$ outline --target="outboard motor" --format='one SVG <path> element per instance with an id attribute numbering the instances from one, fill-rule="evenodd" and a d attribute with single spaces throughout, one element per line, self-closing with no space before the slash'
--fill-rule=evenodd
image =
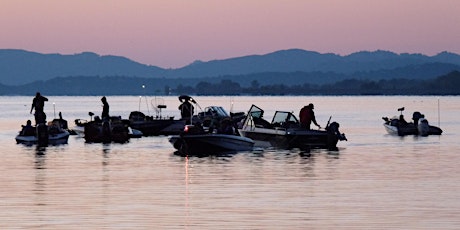
<path id="1" fill-rule="evenodd" d="M 344 140 L 347 141 L 347 139 L 343 133 L 340 133 L 339 128 L 339 124 L 336 122 L 332 122 L 332 123 L 327 125 L 326 127 L 327 135 L 327 148 L 330 150 L 337 151 L 338 149 L 336 146 L 337 143 L 340 139 L 340 141 Z"/>
<path id="2" fill-rule="evenodd" d="M 418 134 L 422 136 L 428 136 L 429 134 L 429 125 L 428 120 L 424 119 L 426 118 L 421 118 L 420 120 L 419 118 L 419 123 L 417 127 L 418 131 Z"/>
<path id="3" fill-rule="evenodd" d="M 340 133 L 339 128 L 339 123 L 335 122 L 333 122 L 327 126 L 326 129 L 330 134 L 333 134 L 337 136 L 339 140 L 343 140 L 347 141 L 347 138 L 346 138 L 344 133 Z"/>
<path id="4" fill-rule="evenodd" d="M 414 125 L 417 126 L 418 126 L 418 123 L 421 118 L 424 118 L 424 115 L 417 111 L 415 113 L 414 111 L 412 118 L 414 122 Z"/>

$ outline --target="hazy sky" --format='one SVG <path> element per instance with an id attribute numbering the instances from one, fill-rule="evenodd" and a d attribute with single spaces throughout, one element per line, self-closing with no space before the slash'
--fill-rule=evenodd
<path id="1" fill-rule="evenodd" d="M 88 51 L 104 55 L 120 55 L 141 63 L 166 68 L 178 68 L 197 60 L 207 61 L 256 54 L 264 54 L 283 49 L 297 48 L 326 53 L 333 53 L 344 55 L 363 50 L 386 50 L 398 53 L 420 53 L 432 56 L 444 50 L 460 54 L 460 0 L 0 0 L 0 49 L 10 48 L 45 53 L 73 54 Z"/>

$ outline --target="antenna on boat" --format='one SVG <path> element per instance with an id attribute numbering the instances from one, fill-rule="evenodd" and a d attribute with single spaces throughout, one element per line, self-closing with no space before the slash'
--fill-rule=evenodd
<path id="1" fill-rule="evenodd" d="M 438 103 L 437 109 L 438 107 L 438 127 L 440 127 L 440 99 L 439 96 L 437 101 Z"/>
<path id="2" fill-rule="evenodd" d="M 148 115 L 150 115 L 149 107 L 148 102 L 147 96 L 145 92 L 145 86 L 143 83 L 142 87 L 144 92 L 146 104 L 148 112 Z"/>
<path id="3" fill-rule="evenodd" d="M 137 107 L 139 107 L 138 111 L 142 110 L 140 108 L 142 97 L 143 96 L 139 96 L 139 106 Z"/>
<path id="4" fill-rule="evenodd" d="M 231 97 L 230 102 L 231 103 L 230 108 L 230 113 L 234 112 L 233 111 L 233 106 L 234 104 L 233 97 Z"/>
<path id="5" fill-rule="evenodd" d="M 53 107 L 54 113 L 54 118 L 56 118 L 55 105 L 54 101 L 53 103 Z"/>

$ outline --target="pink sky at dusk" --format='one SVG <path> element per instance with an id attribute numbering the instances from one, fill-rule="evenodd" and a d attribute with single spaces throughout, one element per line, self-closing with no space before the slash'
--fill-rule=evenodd
<path id="1" fill-rule="evenodd" d="M 443 51 L 460 53 L 460 30 L 458 26 L 460 22 L 460 1 L 456 0 L 289 0 L 116 0 L 42 0 L 38 1 L 20 0 L 0 0 L 0 49 L 21 49 L 43 53 L 75 54 L 88 51 L 104 55 L 112 55 L 123 56 L 140 63 L 167 68 L 175 68 L 182 67 L 196 60 L 208 61 L 257 54 L 264 54 L 279 50 L 294 48 L 344 55 L 360 51 L 386 50 L 398 53 L 420 53 L 432 56 Z"/>

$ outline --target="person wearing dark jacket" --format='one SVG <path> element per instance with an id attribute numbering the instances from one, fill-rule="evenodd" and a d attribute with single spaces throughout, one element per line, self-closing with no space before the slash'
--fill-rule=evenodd
<path id="1" fill-rule="evenodd" d="M 314 105 L 311 103 L 308 105 L 303 107 L 300 111 L 299 115 L 300 123 L 302 128 L 310 129 L 310 126 L 312 122 L 319 128 L 321 128 L 321 126 L 317 123 L 313 109 L 314 109 Z"/>
<path id="2" fill-rule="evenodd" d="M 40 92 L 37 92 L 35 98 L 34 97 L 31 107 L 30 112 L 32 115 L 32 112 L 35 108 L 35 113 L 34 113 L 36 124 L 45 123 L 46 121 L 46 115 L 44 112 L 44 105 L 45 101 L 48 101 L 48 99 L 40 94 Z"/>
<path id="3" fill-rule="evenodd" d="M 182 104 L 180 104 L 178 108 L 181 112 L 181 118 L 184 119 L 191 118 L 189 117 L 193 116 L 194 111 L 194 107 L 190 102 L 189 100 L 184 100 Z"/>
<path id="4" fill-rule="evenodd" d="M 103 104 L 103 108 L 101 116 L 102 120 L 110 119 L 109 118 L 109 105 L 105 96 L 104 95 L 101 99 L 101 101 Z"/>

